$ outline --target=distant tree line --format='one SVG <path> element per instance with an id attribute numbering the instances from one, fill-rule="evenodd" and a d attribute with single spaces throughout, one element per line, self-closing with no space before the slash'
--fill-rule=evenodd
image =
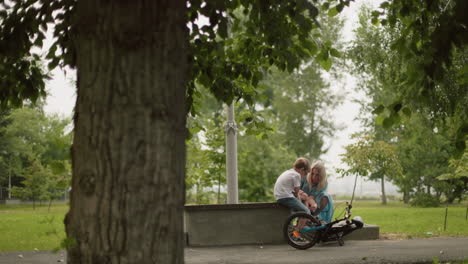
<path id="1" fill-rule="evenodd" d="M 468 126 L 468 89 L 467 74 L 468 50 L 462 42 L 447 48 L 450 52 L 450 58 L 444 59 L 443 66 L 433 64 L 433 60 L 437 60 L 425 46 L 432 40 L 418 32 L 419 28 L 405 20 L 400 23 L 390 23 L 385 19 L 379 21 L 379 11 L 373 11 L 365 7 L 360 14 L 360 24 L 356 32 L 356 38 L 347 52 L 350 64 L 350 68 L 359 79 L 359 86 L 371 100 L 362 103 L 363 109 L 361 117 L 366 129 L 355 136 L 356 142 L 347 146 L 347 153 L 343 155 L 343 160 L 349 167 L 338 170 L 345 175 L 360 175 L 372 180 L 380 180 L 382 184 L 382 202 L 386 203 L 385 197 L 384 178 L 398 186 L 405 203 L 411 203 L 415 205 L 436 206 L 442 201 L 453 203 L 457 198 L 460 202 L 466 196 L 468 189 L 468 155 L 466 145 Z M 443 4 L 446 15 L 459 12 L 452 3 Z M 430 11 L 426 6 L 420 7 L 421 16 L 425 16 L 437 9 L 437 0 Z M 397 5 L 385 2 L 381 8 L 402 8 Z M 436 76 L 427 73 L 429 65 L 437 72 Z M 439 41 L 449 41 L 453 36 L 443 35 Z M 434 27 L 427 27 L 427 33 L 438 28 Z M 429 19 L 449 19 L 434 16 Z M 454 23 L 454 21 L 443 21 L 440 23 Z M 444 47 L 433 46 L 432 49 Z M 415 4 L 410 1 L 406 5 Z"/>
<path id="2" fill-rule="evenodd" d="M 70 167 L 70 149 L 72 137 L 71 119 L 55 115 L 46 114 L 41 105 L 32 106 L 26 105 L 20 108 L 6 108 L 0 112 L 0 186 L 11 193 L 12 197 L 35 202 L 40 201 L 51 201 L 59 198 L 63 198 L 66 190 L 70 185 L 71 172 Z M 12 188 L 8 190 L 9 180 Z"/>

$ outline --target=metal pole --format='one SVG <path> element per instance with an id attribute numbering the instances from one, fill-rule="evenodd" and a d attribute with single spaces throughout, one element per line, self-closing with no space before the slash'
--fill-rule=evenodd
<path id="1" fill-rule="evenodd" d="M 227 183 L 227 204 L 238 204 L 238 188 L 237 165 L 237 126 L 235 122 L 234 115 L 234 103 L 230 103 L 232 104 L 227 108 L 227 121 L 225 126 L 226 140 L 226 161 Z"/>
<path id="2" fill-rule="evenodd" d="M 446 231 L 447 224 L 448 208 L 448 202 L 446 202 L 445 214 L 444 223 L 444 231 Z"/>

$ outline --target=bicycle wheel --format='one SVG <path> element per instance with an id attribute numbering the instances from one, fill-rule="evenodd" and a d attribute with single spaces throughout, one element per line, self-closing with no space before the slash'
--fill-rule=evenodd
<path id="1" fill-rule="evenodd" d="M 284 237 L 289 245 L 297 249 L 305 250 L 315 245 L 318 241 L 318 231 L 314 230 L 308 231 L 302 231 L 308 227 L 320 226 L 320 222 L 316 218 L 309 214 L 305 213 L 295 213 L 287 218 L 283 226 L 283 233 Z M 303 230 L 296 233 L 297 237 L 293 233 L 296 228 L 300 223 L 304 224 Z"/>

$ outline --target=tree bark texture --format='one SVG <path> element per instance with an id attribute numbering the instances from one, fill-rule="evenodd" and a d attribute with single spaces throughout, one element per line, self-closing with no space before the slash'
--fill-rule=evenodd
<path id="1" fill-rule="evenodd" d="M 185 90 L 188 79 L 188 30 L 186 24 L 186 1 L 176 0 L 79 0 L 77 4 L 73 42 L 77 53 L 78 88 L 74 122 L 75 130 L 72 150 L 73 172 L 70 210 L 65 220 L 67 237 L 76 244 L 68 249 L 68 263 L 91 263 L 95 264 L 118 263 L 183 263 L 183 220 L 185 161 Z"/>
<path id="2" fill-rule="evenodd" d="M 403 202 L 406 204 L 408 204 L 410 199 L 410 195 L 408 191 L 404 191 L 403 194 Z"/>
<path id="3" fill-rule="evenodd" d="M 386 175 L 382 174 L 381 182 L 381 186 L 382 200 L 382 204 L 385 205 L 387 204 L 387 199 L 385 191 L 385 176 Z"/>

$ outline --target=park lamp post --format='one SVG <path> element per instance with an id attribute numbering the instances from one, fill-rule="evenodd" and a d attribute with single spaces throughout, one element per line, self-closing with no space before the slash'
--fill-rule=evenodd
<path id="1" fill-rule="evenodd" d="M 227 121 L 225 125 L 226 143 L 226 161 L 227 183 L 227 204 L 238 204 L 238 186 L 237 163 L 237 126 L 234 117 L 234 101 L 227 108 Z"/>
<path id="2" fill-rule="evenodd" d="M 226 165 L 227 199 L 227 204 L 239 204 L 238 195 L 238 179 L 237 156 L 237 135 L 238 129 L 235 120 L 234 116 L 235 100 L 233 100 L 230 105 L 227 106 L 227 121 L 225 125 L 226 147 Z M 231 29 L 232 23 L 231 19 L 228 14 L 227 21 L 228 32 L 228 37 L 231 38 L 232 34 Z"/>

